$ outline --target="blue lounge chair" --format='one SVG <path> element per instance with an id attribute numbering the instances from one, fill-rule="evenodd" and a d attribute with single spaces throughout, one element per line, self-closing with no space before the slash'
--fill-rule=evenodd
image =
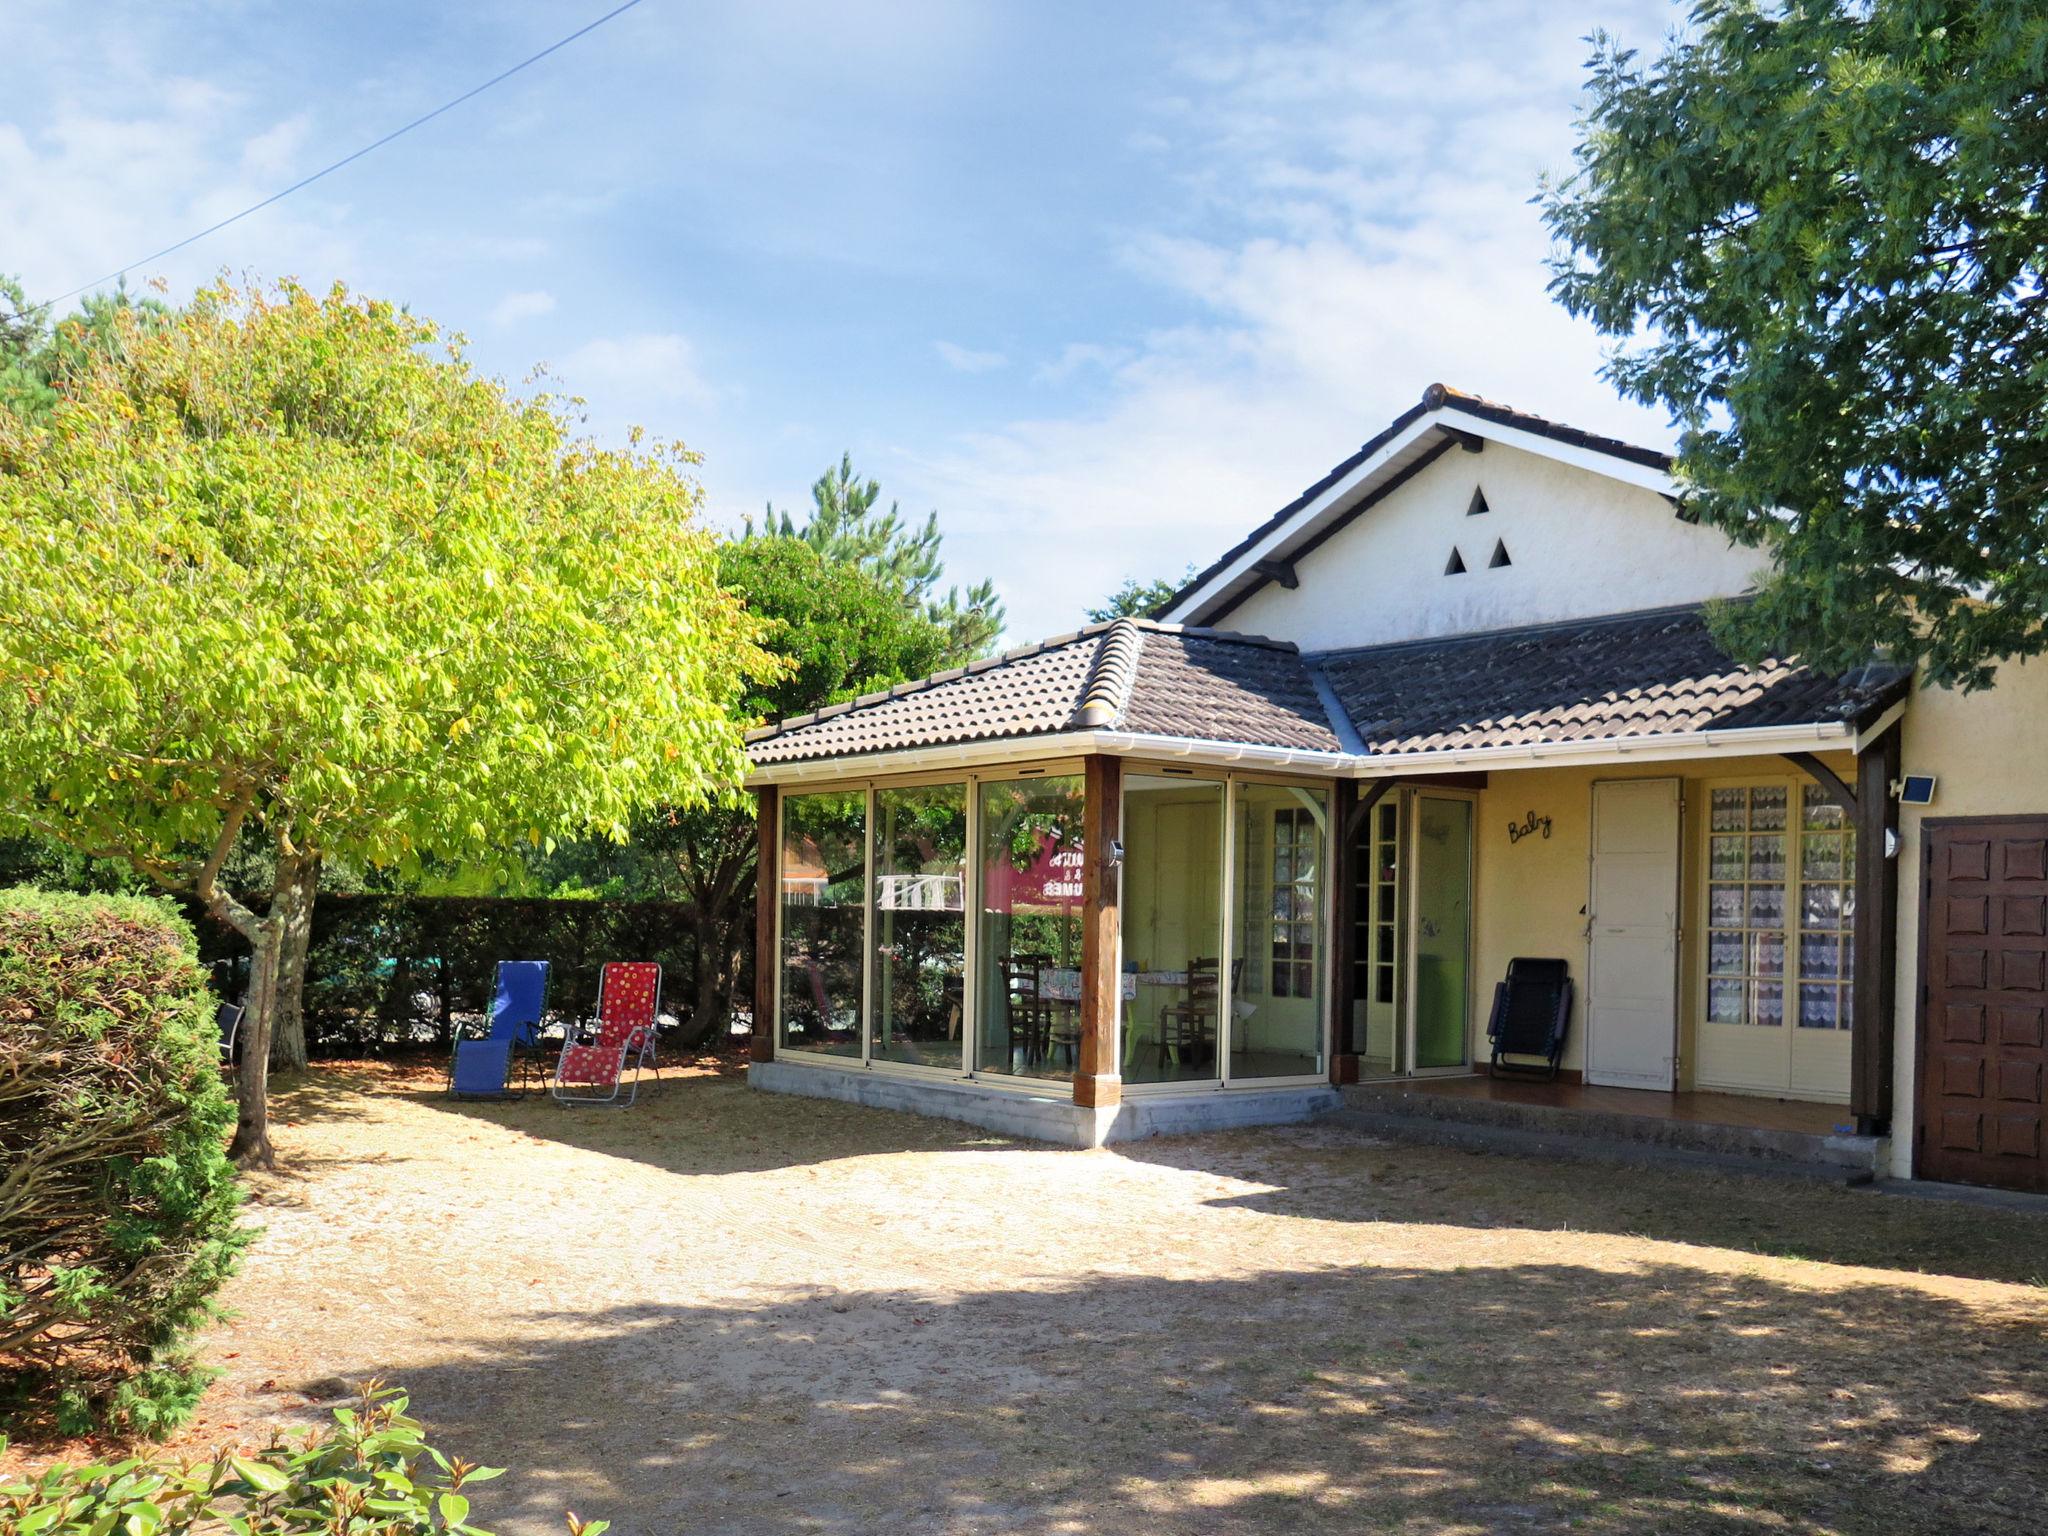
<path id="1" fill-rule="evenodd" d="M 551 965 L 545 961 L 505 961 L 497 965 L 495 991 L 487 1034 L 479 1038 L 457 1038 L 451 1062 L 448 1093 L 455 1098 L 501 1098 L 511 1096 L 509 1085 L 515 1050 L 530 1049 L 538 1044 Z"/>

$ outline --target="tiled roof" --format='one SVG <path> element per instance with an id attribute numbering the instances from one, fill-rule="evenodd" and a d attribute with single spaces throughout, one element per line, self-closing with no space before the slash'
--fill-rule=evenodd
<path id="1" fill-rule="evenodd" d="M 1115 728 L 1136 734 L 1191 737 L 1331 753 L 1342 751 L 1310 675 L 1292 645 L 1223 638 L 1211 632 L 1151 630 L 1145 633 L 1132 689 Z"/>
<path id="2" fill-rule="evenodd" d="M 1906 690 L 1904 674 L 1876 667 L 1837 681 L 1781 660 L 1740 667 L 1716 646 L 1699 609 L 1684 608 L 1300 657 L 1293 645 L 1225 632 L 1118 619 L 757 731 L 748 740 L 757 767 L 1090 730 L 1357 756 L 1633 738 L 1722 729 L 1865 722 Z"/>
<path id="3" fill-rule="evenodd" d="M 1862 723 L 1905 692 L 1906 677 L 1896 669 L 1874 668 L 1838 681 L 1778 659 L 1748 668 L 1734 663 L 1715 645 L 1700 610 L 1689 607 L 1450 639 L 1379 646 L 1313 656 L 1370 754 L 1451 750 L 1656 736 L 1684 732 L 1837 722 Z"/>
<path id="4" fill-rule="evenodd" d="M 757 765 L 1057 732 L 1068 728 L 1081 708 L 1104 625 L 1055 638 L 978 663 L 771 725 L 749 735 L 749 753 Z"/>
<path id="5" fill-rule="evenodd" d="M 1341 749 L 1295 647 L 1241 635 L 1174 628 L 1126 618 L 1065 635 L 982 662 L 757 731 L 750 738 L 750 754 L 757 765 L 1091 729 L 1105 729 L 1337 753 Z"/>

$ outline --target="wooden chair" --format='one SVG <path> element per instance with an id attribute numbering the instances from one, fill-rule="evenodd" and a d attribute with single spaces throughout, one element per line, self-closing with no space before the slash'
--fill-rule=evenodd
<path id="1" fill-rule="evenodd" d="M 1014 1070 L 1021 1047 L 1023 1067 L 1037 1066 L 1049 1050 L 1050 1006 L 1041 987 L 1041 973 L 1052 965 L 1047 955 L 1013 954 L 1000 960 L 1007 1001 L 1007 1043 L 1010 1054 L 1004 1070 Z"/>
<path id="2" fill-rule="evenodd" d="M 1185 995 L 1178 1001 L 1169 1004 L 1161 1010 L 1158 1045 L 1158 1067 L 1163 1070 L 1169 1064 L 1169 1054 L 1177 1052 L 1179 1065 L 1188 1066 L 1191 1054 L 1204 1050 L 1212 1055 L 1215 1047 L 1221 961 L 1216 958 L 1196 958 L 1189 962 Z"/>

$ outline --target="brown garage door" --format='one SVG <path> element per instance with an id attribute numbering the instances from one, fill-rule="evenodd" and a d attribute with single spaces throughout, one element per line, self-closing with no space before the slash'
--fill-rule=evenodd
<path id="1" fill-rule="evenodd" d="M 1928 869 L 1922 907 L 1924 1001 L 1920 1031 L 1916 1169 L 1920 1177 L 2027 1190 L 2048 1190 L 2048 1148 L 2044 1148 L 2044 1069 L 2048 1069 L 2048 817 L 1928 823 Z"/>

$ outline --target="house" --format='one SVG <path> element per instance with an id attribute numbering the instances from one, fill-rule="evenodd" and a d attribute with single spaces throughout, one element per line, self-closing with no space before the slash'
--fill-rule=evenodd
<path id="1" fill-rule="evenodd" d="M 1824 677 L 1790 659 L 1738 666 L 1714 644 L 1702 605 L 1742 597 L 1762 556 L 1687 518 L 1664 457 L 1439 386 L 1185 585 L 1159 623 L 1118 619 L 761 730 L 750 739 L 763 868 L 753 1080 L 759 1087 L 910 1108 L 1069 1143 L 1308 1118 L 1340 1102 L 1456 1113 L 1531 1105 L 1786 1137 L 1882 1174 L 2048 1189 L 2042 1110 L 2048 951 L 2048 666 L 2007 664 L 1980 694 L 1925 689 L 1883 664 Z M 1564 961 L 1576 988 L 1556 1082 L 1493 1077 L 1487 1033 L 1495 985 L 1518 956 Z"/>

